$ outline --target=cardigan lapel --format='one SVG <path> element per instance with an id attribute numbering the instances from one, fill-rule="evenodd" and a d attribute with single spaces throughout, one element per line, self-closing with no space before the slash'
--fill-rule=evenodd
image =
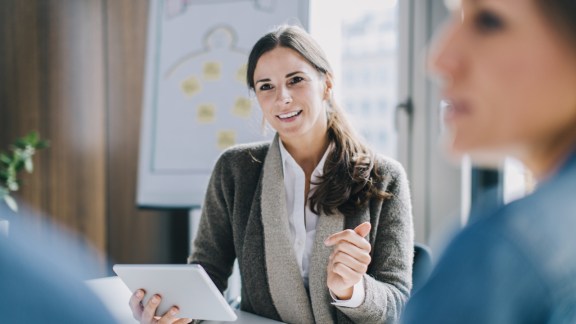
<path id="1" fill-rule="evenodd" d="M 315 323 L 310 303 L 291 244 L 287 211 L 285 197 L 281 155 L 278 142 L 279 138 L 277 134 L 271 144 L 264 163 L 261 204 L 266 266 L 272 301 L 282 320 L 289 323 Z"/>
<path id="2" fill-rule="evenodd" d="M 341 212 L 337 211 L 333 214 L 329 215 L 321 214 L 318 220 L 315 241 L 310 263 L 309 280 L 310 297 L 313 308 L 314 316 L 317 323 L 330 323 L 336 321 L 335 308 L 331 303 L 333 301 L 327 286 L 327 270 L 328 260 L 333 248 L 325 246 L 324 241 L 327 237 L 346 228 L 346 223 L 353 224 L 352 228 L 360 224 L 365 221 L 370 221 L 370 217 L 369 208 L 366 208 L 346 217 Z"/>
<path id="3" fill-rule="evenodd" d="M 318 219 L 318 223 L 316 227 L 316 232 L 314 245 L 310 263 L 309 280 L 310 297 L 314 312 L 314 316 L 317 323 L 330 323 L 336 321 L 332 314 L 335 310 L 331 304 L 332 300 L 327 285 L 327 267 L 329 257 L 332 251 L 332 247 L 326 247 L 324 241 L 328 236 L 344 229 L 344 217 L 342 213 L 338 212 L 331 215 L 326 215 L 322 213 Z"/>

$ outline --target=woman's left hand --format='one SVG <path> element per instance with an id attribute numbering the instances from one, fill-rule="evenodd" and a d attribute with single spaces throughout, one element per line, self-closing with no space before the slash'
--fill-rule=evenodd
<path id="1" fill-rule="evenodd" d="M 364 222 L 356 227 L 354 230 L 349 229 L 330 235 L 325 241 L 325 245 L 334 247 L 332 252 L 329 258 L 327 270 L 327 285 L 331 292 L 340 300 L 349 300 L 352 296 L 353 290 L 353 286 L 360 281 L 366 272 L 371 261 L 370 250 L 371 252 L 371 244 L 364 238 L 369 232 L 372 225 L 368 222 Z"/>

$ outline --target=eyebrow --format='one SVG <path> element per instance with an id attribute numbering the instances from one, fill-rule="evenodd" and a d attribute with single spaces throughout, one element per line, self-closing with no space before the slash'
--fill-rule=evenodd
<path id="1" fill-rule="evenodd" d="M 289 78 L 295 75 L 300 73 L 305 74 L 307 73 L 300 71 L 294 71 L 296 72 L 292 72 L 285 75 L 285 78 Z M 266 79 L 261 79 L 256 81 L 255 84 L 262 82 L 267 82 L 272 81 L 268 78 L 264 78 Z"/>

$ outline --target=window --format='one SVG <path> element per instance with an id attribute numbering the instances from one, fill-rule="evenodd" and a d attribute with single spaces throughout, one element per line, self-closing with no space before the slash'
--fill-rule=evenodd
<path id="1" fill-rule="evenodd" d="M 311 32 L 327 53 L 335 71 L 336 82 L 335 97 L 350 117 L 353 125 L 376 152 L 396 158 L 396 131 L 394 125 L 394 109 L 388 109 L 387 103 L 397 103 L 397 97 L 398 33 L 398 4 L 396 0 L 367 0 L 347 1 L 311 0 Z"/>
<path id="2" fill-rule="evenodd" d="M 354 126 L 366 139 L 376 152 L 395 158 L 402 163 L 407 172 L 412 196 L 415 236 L 415 240 L 427 244 L 434 249 L 442 246 L 442 240 L 455 222 L 459 222 L 463 206 L 463 170 L 459 165 L 445 159 L 439 145 L 439 138 L 442 132 L 439 121 L 440 95 L 436 85 L 427 77 L 425 60 L 428 44 L 435 30 L 449 15 L 443 1 L 397 0 L 363 0 L 351 1 L 311 0 L 310 31 L 326 52 L 335 72 L 336 84 L 334 95 L 348 113 Z M 369 102 L 370 113 L 364 113 L 364 102 Z M 370 71 L 369 80 L 364 80 L 364 71 Z M 404 108 L 400 110 L 395 109 L 401 101 Z"/>

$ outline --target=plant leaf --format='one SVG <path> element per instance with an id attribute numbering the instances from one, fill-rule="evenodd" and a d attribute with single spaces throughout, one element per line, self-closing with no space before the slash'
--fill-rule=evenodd
<path id="1" fill-rule="evenodd" d="M 26 139 L 24 138 L 19 138 L 14 144 L 14 146 L 20 149 L 25 149 L 28 143 Z"/>
<path id="2" fill-rule="evenodd" d="M 19 186 L 18 182 L 14 179 L 9 179 L 7 183 L 8 189 L 10 191 L 17 191 L 19 190 Z"/>
<path id="3" fill-rule="evenodd" d="M 11 159 L 9 156 L 3 153 L 0 153 L 0 161 L 1 161 L 7 164 L 10 164 L 12 160 Z"/>
<path id="4" fill-rule="evenodd" d="M 33 171 L 33 163 L 31 158 L 29 157 L 24 161 L 25 165 L 25 168 L 28 173 L 32 173 Z"/>
<path id="5" fill-rule="evenodd" d="M 15 200 L 9 196 L 10 192 L 19 190 L 19 182 L 17 176 L 20 171 L 24 169 L 29 173 L 33 173 L 34 167 L 32 157 L 36 153 L 36 149 L 47 148 L 50 142 L 40 139 L 38 132 L 33 131 L 16 140 L 13 144 L 9 146 L 9 153 L 0 152 L 0 203 L 3 199 L 13 210 L 17 211 L 17 205 Z"/>
<path id="6" fill-rule="evenodd" d="M 13 172 L 14 175 L 18 172 L 23 169 L 24 165 L 24 161 L 20 158 L 22 157 L 18 157 L 18 159 L 10 166 L 9 171 Z"/>
<path id="7" fill-rule="evenodd" d="M 4 195 L 4 200 L 10 209 L 15 212 L 18 212 L 18 207 L 16 202 L 10 195 L 6 195 L 5 197 Z"/>
<path id="8" fill-rule="evenodd" d="M 40 140 L 35 146 L 35 148 L 39 149 L 46 148 L 49 146 L 49 141 L 44 140 Z"/>
<path id="9" fill-rule="evenodd" d="M 30 133 L 26 135 L 25 139 L 26 139 L 28 143 L 33 144 L 37 143 L 38 141 L 38 133 L 35 131 L 31 131 Z"/>

